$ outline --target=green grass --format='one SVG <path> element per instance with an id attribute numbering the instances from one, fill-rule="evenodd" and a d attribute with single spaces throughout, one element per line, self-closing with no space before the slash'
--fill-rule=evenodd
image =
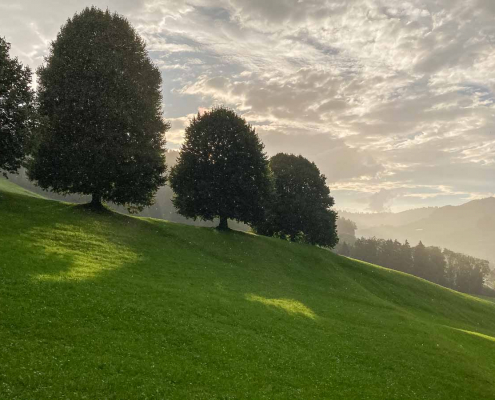
<path id="1" fill-rule="evenodd" d="M 495 303 L 495 297 L 491 297 L 479 295 L 477 296 L 475 297 L 477 297 L 484 300 Z"/>
<path id="2" fill-rule="evenodd" d="M 112 213 L 95 214 L 80 206 L 34 198 L 2 182 L 0 201 L 0 399 L 413 399 L 495 399 L 495 303 L 448 290 L 411 276 L 334 255 L 324 250 L 238 232 L 226 233 L 155 220 L 134 218 Z"/>
<path id="3" fill-rule="evenodd" d="M 0 173 L 0 191 L 13 193 L 14 194 L 20 194 L 34 197 L 39 198 L 43 198 L 43 197 L 35 193 L 29 191 L 13 183 L 7 179 L 5 179 Z"/>

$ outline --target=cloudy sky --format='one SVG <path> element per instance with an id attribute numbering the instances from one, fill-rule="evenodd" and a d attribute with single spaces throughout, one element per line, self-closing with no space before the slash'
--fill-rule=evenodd
<path id="1" fill-rule="evenodd" d="M 173 124 L 168 136 L 168 148 L 179 149 L 188 119 L 200 109 L 221 103 L 233 107 L 256 128 L 270 155 L 280 151 L 302 154 L 317 164 L 326 177 L 339 209 L 364 211 L 401 210 L 414 207 L 460 204 L 472 199 L 495 195 L 495 0 L 407 0 L 403 1 L 367 0 L 93 0 L 87 4 L 79 0 L 0 0 L 0 32 L 12 45 L 12 53 L 33 68 L 41 64 L 49 44 L 67 18 L 87 5 L 93 4 L 125 15 L 145 39 L 151 56 L 163 73 L 164 116 Z"/>

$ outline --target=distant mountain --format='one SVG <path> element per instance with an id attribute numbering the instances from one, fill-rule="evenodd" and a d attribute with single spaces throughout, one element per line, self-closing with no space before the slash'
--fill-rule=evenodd
<path id="1" fill-rule="evenodd" d="M 361 230 L 381 225 L 385 225 L 395 227 L 405 225 L 429 217 L 438 207 L 428 207 L 424 208 L 412 209 L 397 213 L 388 212 L 374 213 L 355 213 L 343 211 L 338 211 L 338 216 L 350 219 L 358 225 L 358 230 Z"/>
<path id="2" fill-rule="evenodd" d="M 494 266 L 495 262 L 495 196 L 479 200 L 474 200 L 459 206 L 446 206 L 438 208 L 432 208 L 413 210 L 395 214 L 391 213 L 377 214 L 339 213 L 344 217 L 355 221 L 358 226 L 357 236 L 374 237 L 389 239 L 408 240 L 413 246 L 421 240 L 425 245 L 433 245 L 448 248 L 454 251 L 489 260 Z M 406 222 L 401 224 L 401 220 Z"/>

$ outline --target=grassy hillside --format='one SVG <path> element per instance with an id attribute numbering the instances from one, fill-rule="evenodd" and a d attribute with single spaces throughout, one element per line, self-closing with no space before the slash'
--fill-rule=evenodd
<path id="1" fill-rule="evenodd" d="M 112 213 L 93 214 L 82 207 L 28 196 L 3 182 L 0 191 L 0 399 L 158 399 L 495 399 L 495 304 L 451 291 L 407 275 L 336 256 L 325 250 L 237 232 L 223 233 L 210 229 L 130 217 Z"/>
<path id="2" fill-rule="evenodd" d="M 214 227 L 218 226 L 219 221 L 206 221 L 187 219 L 176 212 L 172 202 L 173 192 L 170 186 L 166 185 L 159 188 L 155 197 L 155 204 L 141 211 L 138 215 L 142 217 L 148 217 L 167 220 L 196 226 Z M 86 196 L 74 194 L 64 195 L 59 194 L 49 191 L 44 191 L 29 180 L 25 169 L 21 168 L 18 174 L 13 174 L 9 175 L 9 181 L 16 184 L 20 188 L 32 194 L 39 194 L 44 198 L 68 202 L 79 203 L 86 203 L 91 200 L 91 196 Z M 169 169 L 174 165 L 179 153 L 176 151 L 167 151 L 167 166 Z M 250 231 L 249 226 L 235 221 L 229 221 L 229 226 L 236 230 Z M 126 208 L 113 204 L 109 204 L 110 208 L 121 213 L 127 214 Z M 2 184 L 2 178 L 0 175 L 0 188 Z"/>
<path id="3" fill-rule="evenodd" d="M 10 180 L 6 179 L 2 176 L 0 174 L 0 192 L 8 192 L 14 194 L 19 194 L 33 197 L 42 198 L 44 197 L 40 195 L 32 192 L 21 187 L 17 185 Z"/>

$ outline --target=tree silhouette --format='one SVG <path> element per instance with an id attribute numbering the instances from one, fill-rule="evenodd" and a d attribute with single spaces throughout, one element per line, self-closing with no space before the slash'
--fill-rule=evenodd
<path id="1" fill-rule="evenodd" d="M 31 134 L 34 124 L 34 116 L 33 93 L 29 86 L 31 81 L 31 70 L 27 67 L 23 67 L 21 63 L 15 58 L 9 57 L 10 44 L 0 37 L 0 171 L 5 176 L 9 173 L 16 173 L 25 159 L 30 144 Z"/>
<path id="2" fill-rule="evenodd" d="M 423 278 L 427 280 L 429 263 L 427 250 L 423 243 L 420 241 L 417 246 L 413 247 L 413 265 L 412 270 L 414 275 Z"/>
<path id="3" fill-rule="evenodd" d="M 263 151 L 263 145 L 252 127 L 232 110 L 224 107 L 218 107 L 194 118 L 186 129 L 185 138 L 177 164 L 173 167 L 170 176 L 170 184 L 175 194 L 173 202 L 179 213 L 188 218 L 207 220 L 220 219 L 219 229 L 228 229 L 228 218 L 248 224 L 256 224 L 264 218 L 264 206 L 271 192 L 271 183 L 267 158 Z"/>
<path id="4" fill-rule="evenodd" d="M 327 185 L 325 176 L 321 174 L 316 165 L 305 158 L 301 156 L 279 153 L 270 159 L 270 167 L 274 175 L 275 185 L 275 196 L 271 202 L 267 204 L 267 219 L 254 227 L 258 233 L 271 236 L 276 235 L 288 237 L 291 241 L 295 241 L 303 234 L 305 242 L 324 246 L 333 247 L 337 244 L 338 240 L 336 228 L 336 214 L 331 208 L 334 203 Z"/>
<path id="5" fill-rule="evenodd" d="M 109 201 L 126 206 L 130 210 L 139 210 L 152 204 L 155 191 L 165 183 L 165 144 L 164 133 L 170 126 L 163 122 L 161 114 L 161 74 L 149 58 L 143 41 L 125 18 L 93 7 L 84 10 L 67 21 L 51 45 L 46 64 L 38 69 L 39 82 L 38 91 L 42 122 L 39 134 L 39 145 L 28 171 L 30 178 L 43 188 L 62 194 L 75 193 L 92 195 L 92 204 L 97 207 L 101 205 L 101 201 Z"/>

